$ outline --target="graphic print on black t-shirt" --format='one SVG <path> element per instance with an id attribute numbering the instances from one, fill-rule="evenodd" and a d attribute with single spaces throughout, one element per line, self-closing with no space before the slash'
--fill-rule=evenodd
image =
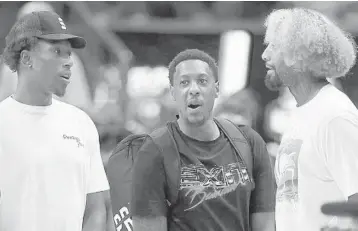
<path id="1" fill-rule="evenodd" d="M 249 181 L 249 177 L 247 172 L 245 168 L 240 167 L 240 163 L 233 163 L 222 166 L 216 166 L 210 169 L 205 168 L 205 166 L 201 164 L 196 165 L 192 164 L 181 168 L 181 176 L 180 189 L 189 200 L 189 208 L 184 210 L 187 211 L 192 209 L 199 205 L 203 202 L 207 200 L 213 199 L 224 195 L 235 190 L 239 185 L 244 185 Z"/>

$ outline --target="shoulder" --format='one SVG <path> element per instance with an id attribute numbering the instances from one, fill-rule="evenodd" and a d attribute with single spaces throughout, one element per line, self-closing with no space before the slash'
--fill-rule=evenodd
<path id="1" fill-rule="evenodd" d="M 172 130 L 172 126 L 176 126 L 172 123 L 170 122 L 169 121 L 168 126 L 163 126 L 156 129 L 149 134 L 149 137 L 153 140 L 151 141 L 158 140 L 158 142 L 161 142 L 161 139 L 166 136 L 169 135 L 170 130 Z"/>
<path id="2" fill-rule="evenodd" d="M 0 102 L 0 110 L 2 110 L 6 109 L 9 105 L 9 101 L 10 101 L 9 97 L 1 101 Z"/>
<path id="3" fill-rule="evenodd" d="M 158 147 L 151 136 L 147 135 L 144 139 L 142 144 L 140 150 L 144 152 L 159 152 L 159 151 Z"/>
<path id="4" fill-rule="evenodd" d="M 316 117 L 322 124 L 327 123 L 331 120 L 337 117 L 343 117 L 347 115 L 352 113 L 357 115 L 358 110 L 349 97 L 344 93 L 337 89 L 333 86 L 327 86 L 323 91 L 320 97 L 318 97 L 314 104 L 309 108 L 310 112 L 309 112 L 313 117 L 315 109 L 317 113 Z"/>
<path id="5" fill-rule="evenodd" d="M 15 115 L 14 114 L 14 109 L 16 112 L 17 106 L 16 108 L 16 104 L 14 104 L 13 100 L 10 95 L 9 97 L 5 98 L 4 100 L 0 101 L 0 116 L 1 120 L 3 120 L 8 119 L 13 120 Z"/>
<path id="6" fill-rule="evenodd" d="M 318 128 L 318 134 L 322 136 L 326 136 L 330 133 L 336 134 L 337 135 L 346 133 L 347 137 L 348 135 L 357 134 L 358 130 L 358 113 L 352 113 L 342 112 L 341 114 L 333 116 L 321 122 Z"/>
<path id="7" fill-rule="evenodd" d="M 252 146 L 258 143 L 265 143 L 263 139 L 259 134 L 258 132 L 257 132 L 252 128 L 246 125 L 238 125 L 238 127 L 241 131 L 245 137 Z"/>
<path id="8" fill-rule="evenodd" d="M 266 143 L 260 135 L 254 129 L 250 127 L 245 125 L 246 126 L 238 126 L 239 128 L 246 138 L 251 148 L 252 154 L 254 157 L 254 165 L 258 165 L 257 164 L 262 162 L 263 158 L 264 158 L 269 155 L 267 151 L 267 148 Z"/>
<path id="9" fill-rule="evenodd" d="M 73 105 L 66 102 L 64 102 L 55 98 L 52 98 L 52 102 L 56 108 L 58 108 L 59 111 L 60 109 L 67 113 L 80 114 L 85 113 L 83 114 L 87 114 L 79 108 Z"/>
<path id="10" fill-rule="evenodd" d="M 12 115 L 10 114 L 14 114 L 9 111 L 9 107 L 10 108 L 8 103 L 8 99 L 6 99 L 0 102 L 0 125 L 5 124 L 10 120 L 10 121 L 14 119 Z M 1 128 L 2 130 L 5 128 Z"/>
<path id="11" fill-rule="evenodd" d="M 339 124 L 343 124 L 347 123 L 356 124 L 358 119 L 358 110 L 356 107 L 347 95 L 339 90 L 333 86 L 329 85 L 324 88 L 322 95 L 319 99 L 319 105 L 316 112 L 317 116 L 314 121 L 317 125 L 318 131 L 324 132 L 328 129 L 330 130 L 335 129 L 339 129 Z"/>
<path id="12" fill-rule="evenodd" d="M 136 154 L 135 160 L 136 166 L 140 166 L 138 168 L 142 169 L 146 166 L 152 166 L 153 162 L 158 163 L 163 163 L 163 157 L 162 153 L 159 149 L 155 142 L 153 140 L 149 135 L 146 135 L 140 145 L 138 145 L 138 148 Z M 133 146 L 131 147 L 132 151 L 136 149 Z M 134 145 L 136 144 L 131 144 Z"/>
<path id="13" fill-rule="evenodd" d="M 79 108 L 73 105 L 54 99 L 53 98 L 53 102 L 55 105 L 57 110 L 66 118 L 74 123 L 78 124 L 81 128 L 87 132 L 94 133 L 98 134 L 95 124 L 88 114 Z"/>
<path id="14" fill-rule="evenodd" d="M 162 149 L 159 147 L 164 147 L 167 145 L 171 145 L 170 141 L 168 138 L 172 135 L 168 134 L 171 133 L 172 128 L 170 128 L 170 124 L 168 127 L 166 126 L 161 127 L 156 129 L 152 132 L 146 137 L 145 144 L 150 147 L 156 147 L 154 148 L 158 150 Z"/>
<path id="15" fill-rule="evenodd" d="M 152 132 L 150 134 L 146 135 L 142 144 L 139 150 L 141 152 L 147 153 L 147 155 L 154 156 L 162 158 L 164 158 L 164 154 L 168 154 L 167 151 L 171 151 L 173 150 L 172 145 L 176 145 L 171 134 L 171 128 L 165 126 L 156 129 Z"/>
<path id="16" fill-rule="evenodd" d="M 73 105 L 69 104 L 65 102 L 60 101 L 56 99 L 53 99 L 53 102 L 57 108 L 57 110 L 58 110 L 74 119 L 79 119 L 84 121 L 87 123 L 92 124 L 93 122 L 89 115 L 81 109 Z"/>

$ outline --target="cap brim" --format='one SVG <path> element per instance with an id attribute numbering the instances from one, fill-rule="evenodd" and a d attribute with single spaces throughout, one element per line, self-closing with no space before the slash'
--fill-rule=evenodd
<path id="1" fill-rule="evenodd" d="M 48 35 L 44 35 L 36 36 L 43 39 L 59 41 L 62 40 L 68 40 L 70 43 L 72 48 L 79 49 L 81 49 L 85 47 L 86 45 L 86 41 L 84 38 L 77 36 L 69 34 L 46 34 Z"/>
<path id="2" fill-rule="evenodd" d="M 323 214 L 334 216 L 349 217 L 358 217 L 358 203 L 346 202 L 334 202 L 332 203 L 327 203 L 323 205 L 322 204 L 321 210 Z"/>

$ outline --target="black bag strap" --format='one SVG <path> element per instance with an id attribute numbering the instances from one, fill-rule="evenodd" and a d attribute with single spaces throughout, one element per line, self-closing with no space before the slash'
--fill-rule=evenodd
<path id="1" fill-rule="evenodd" d="M 164 163 L 164 168 L 166 175 L 166 179 L 167 183 L 165 188 L 166 192 L 167 199 L 170 205 L 174 204 L 177 200 L 179 191 L 180 183 L 180 174 L 181 170 L 179 152 L 176 143 L 169 127 L 169 122 L 166 127 L 158 129 L 153 132 L 149 135 L 160 150 L 163 156 Z M 175 187 L 169 187 L 173 185 Z"/>
<path id="2" fill-rule="evenodd" d="M 214 118 L 214 120 L 220 129 L 222 130 L 233 146 L 238 156 L 239 161 L 246 170 L 251 178 L 250 181 L 252 180 L 252 172 L 248 171 L 253 168 L 253 155 L 251 155 L 252 150 L 251 149 L 250 144 L 245 135 L 238 126 L 237 126 L 229 120 L 221 118 Z M 245 170 L 243 173 L 245 174 Z"/>
<path id="3" fill-rule="evenodd" d="M 122 150 L 129 147 L 132 143 L 134 139 L 135 140 L 139 138 L 143 138 L 147 136 L 148 135 L 142 134 L 133 134 L 128 136 L 121 141 L 120 141 L 112 152 L 108 160 L 108 166 L 111 164 L 113 159 L 120 155 Z M 134 161 L 134 157 L 132 155 L 132 161 Z M 129 152 L 128 151 L 127 156 L 129 156 Z"/>

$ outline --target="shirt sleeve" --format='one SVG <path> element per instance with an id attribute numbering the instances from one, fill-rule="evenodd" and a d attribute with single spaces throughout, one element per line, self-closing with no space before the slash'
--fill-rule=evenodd
<path id="1" fill-rule="evenodd" d="M 89 172 L 89 178 L 87 190 L 87 194 L 109 190 L 109 185 L 102 160 L 101 156 L 100 151 L 99 137 L 97 129 L 93 122 L 89 119 L 90 120 L 88 126 L 88 131 L 87 135 L 88 135 L 87 151 L 90 157 Z"/>
<path id="2" fill-rule="evenodd" d="M 165 183 L 166 181 L 162 155 L 150 137 L 148 137 L 139 150 L 133 167 L 132 190 L 131 208 L 133 216 L 146 217 L 150 217 L 167 216 L 167 202 L 165 194 Z"/>
<path id="3" fill-rule="evenodd" d="M 269 212 L 274 212 L 275 206 L 276 185 L 275 183 L 272 165 L 269 154 L 266 147 L 266 144 L 260 135 L 256 131 L 246 126 L 240 127 L 246 135 L 249 140 L 252 150 L 254 156 L 253 167 L 253 176 L 255 184 L 255 187 L 251 195 L 250 204 L 250 213 Z"/>
<path id="4" fill-rule="evenodd" d="M 327 169 L 343 194 L 347 200 L 349 196 L 358 193 L 358 182 L 356 178 L 358 174 L 358 121 L 351 118 L 337 117 L 329 122 L 327 125 L 320 129 L 318 140 L 320 150 L 326 162 Z"/>

